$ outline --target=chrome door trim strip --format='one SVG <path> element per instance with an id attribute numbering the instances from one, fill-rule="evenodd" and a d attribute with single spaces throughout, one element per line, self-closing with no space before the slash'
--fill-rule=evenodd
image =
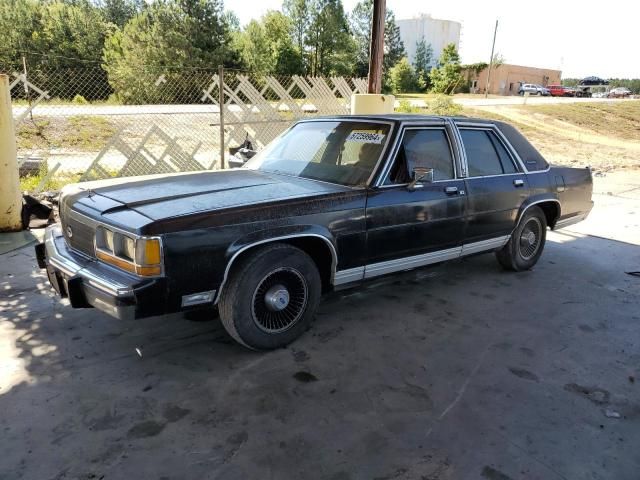
<path id="1" fill-rule="evenodd" d="M 456 247 L 454 248 L 446 249 L 419 255 L 370 264 L 365 267 L 364 278 L 366 279 L 399 271 L 407 270 L 460 257 L 462 247 Z"/>
<path id="2" fill-rule="evenodd" d="M 475 242 L 463 245 L 462 249 L 461 256 L 470 255 L 476 253 L 502 248 L 509 240 L 511 236 L 509 234 L 504 236 L 498 237 L 486 240 Z"/>
<path id="3" fill-rule="evenodd" d="M 365 269 L 364 265 L 359 267 L 356 267 L 339 271 L 335 273 L 333 285 L 337 286 L 345 284 L 362 280 L 364 277 Z"/>
<path id="4" fill-rule="evenodd" d="M 498 237 L 468 244 L 458 247 L 440 250 L 423 254 L 370 264 L 363 267 L 356 267 L 339 271 L 335 273 L 334 286 L 337 286 L 400 271 L 404 271 L 462 257 L 463 256 L 502 248 L 510 239 L 511 235 L 506 235 Z"/>

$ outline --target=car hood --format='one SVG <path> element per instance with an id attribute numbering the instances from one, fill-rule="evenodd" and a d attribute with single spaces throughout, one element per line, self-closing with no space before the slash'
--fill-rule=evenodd
<path id="1" fill-rule="evenodd" d="M 239 206 L 273 202 L 294 198 L 301 198 L 351 190 L 347 187 L 295 177 L 280 175 L 244 169 L 235 169 L 221 172 L 199 172 L 186 174 L 150 177 L 139 177 L 122 181 L 91 182 L 77 185 L 72 195 L 75 205 L 81 210 L 91 209 L 97 213 L 108 216 L 126 210 L 132 210 L 153 221 L 205 211 L 212 211 Z"/>

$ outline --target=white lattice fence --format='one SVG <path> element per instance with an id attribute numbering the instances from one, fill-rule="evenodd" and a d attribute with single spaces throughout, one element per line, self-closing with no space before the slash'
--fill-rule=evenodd
<path id="1" fill-rule="evenodd" d="M 19 155 L 25 158 L 41 158 L 56 170 L 57 175 L 80 174 L 82 180 L 219 168 L 221 152 L 242 143 L 248 135 L 256 149 L 263 148 L 296 120 L 319 115 L 349 114 L 351 94 L 366 92 L 366 79 L 255 75 L 247 72 L 225 71 L 222 86 L 224 102 L 220 106 L 220 78 L 216 72 L 209 70 L 140 72 L 140 76 L 121 99 L 110 85 L 104 71 L 97 69 L 64 71 L 42 68 L 26 74 L 13 74 L 12 91 L 14 118 L 17 130 Z M 224 149 L 220 148 L 220 115 L 224 117 Z"/>

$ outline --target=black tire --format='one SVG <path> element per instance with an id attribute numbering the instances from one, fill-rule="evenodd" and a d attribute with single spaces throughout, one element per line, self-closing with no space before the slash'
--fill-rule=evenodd
<path id="1" fill-rule="evenodd" d="M 306 331 L 315 314 L 321 295 L 321 279 L 315 263 L 304 251 L 286 244 L 277 243 L 258 248 L 233 267 L 221 294 L 219 305 L 219 312 L 223 325 L 229 334 L 238 342 L 248 348 L 256 350 L 268 350 L 286 346 Z"/>
<path id="2" fill-rule="evenodd" d="M 539 207 L 534 206 L 527 209 L 513 233 L 509 241 L 501 250 L 496 252 L 497 259 L 503 268 L 513 271 L 521 271 L 530 269 L 536 264 L 542 253 L 545 245 L 547 225 L 545 214 Z"/>

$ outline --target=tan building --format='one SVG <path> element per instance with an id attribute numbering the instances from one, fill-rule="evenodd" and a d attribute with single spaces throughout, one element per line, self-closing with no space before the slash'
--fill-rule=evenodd
<path id="1" fill-rule="evenodd" d="M 488 89 L 490 94 L 504 95 L 517 95 L 520 85 L 527 83 L 538 84 L 544 86 L 561 83 L 561 71 L 531 67 L 503 64 L 498 67 L 492 69 L 490 84 Z M 488 69 L 487 67 L 476 76 L 473 72 L 469 72 L 470 90 L 473 93 L 484 93 L 487 79 Z"/>

